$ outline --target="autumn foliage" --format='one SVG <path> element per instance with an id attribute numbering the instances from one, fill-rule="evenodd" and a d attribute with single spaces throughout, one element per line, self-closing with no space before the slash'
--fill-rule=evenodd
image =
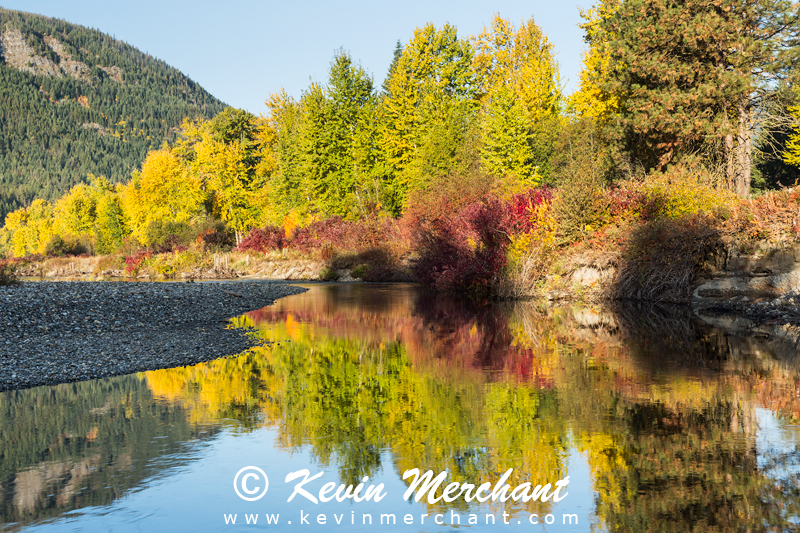
<path id="1" fill-rule="evenodd" d="M 549 188 L 531 190 L 514 196 L 506 201 L 491 197 L 469 204 L 451 216 L 436 216 L 420 227 L 413 237 L 414 247 L 419 254 L 413 268 L 419 281 L 438 290 L 461 292 L 475 296 L 484 297 L 493 295 L 508 263 L 507 250 L 515 236 L 532 231 L 534 225 L 533 210 L 553 196 Z"/>

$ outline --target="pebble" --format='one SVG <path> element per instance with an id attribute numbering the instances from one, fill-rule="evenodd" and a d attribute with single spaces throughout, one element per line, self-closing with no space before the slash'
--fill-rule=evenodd
<path id="1" fill-rule="evenodd" d="M 278 298 L 306 290 L 281 283 L 249 282 L 157 283 L 153 282 L 52 282 L 41 281 L 0 287 L 0 391 L 14 390 L 194 364 L 242 352 L 259 343 L 243 329 L 227 329 L 228 319 L 272 304 Z M 232 287 L 240 297 L 230 294 Z"/>

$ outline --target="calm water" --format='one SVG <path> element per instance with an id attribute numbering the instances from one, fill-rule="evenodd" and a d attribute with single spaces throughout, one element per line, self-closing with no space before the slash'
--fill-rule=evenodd
<path id="1" fill-rule="evenodd" d="M 457 531 L 800 531 L 800 367 L 795 340 L 736 336 L 698 323 L 683 309 L 625 308 L 613 313 L 590 308 L 568 308 L 543 311 L 528 303 L 475 307 L 403 285 L 313 285 L 310 291 L 235 319 L 236 327 L 251 327 L 271 345 L 246 354 L 191 367 L 0 394 L 0 531 Z M 414 469 L 446 473 L 433 501 L 404 496 L 414 478 L 402 475 Z M 362 483 L 370 498 L 319 501 Z M 555 498 L 523 498 L 539 485 L 551 496 L 557 482 L 563 483 Z M 489 484 L 483 504 L 473 494 L 483 482 Z M 451 482 L 450 502 L 438 498 Z"/>

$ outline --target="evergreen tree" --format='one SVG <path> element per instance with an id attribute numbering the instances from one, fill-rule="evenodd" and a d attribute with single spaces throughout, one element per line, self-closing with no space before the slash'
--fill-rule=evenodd
<path id="1" fill-rule="evenodd" d="M 797 6 L 785 0 L 716 0 L 712 2 L 696 0 L 677 2 L 673 0 L 624 0 L 599 21 L 599 35 L 608 40 L 609 68 L 608 93 L 619 96 L 619 108 L 608 129 L 609 134 L 632 159 L 647 168 L 661 169 L 681 155 L 701 151 L 723 169 L 727 185 L 741 194 L 747 194 L 750 188 L 754 130 L 758 129 L 759 113 L 775 88 L 775 80 L 786 77 L 795 59 L 793 45 L 798 27 Z"/>
<path id="2" fill-rule="evenodd" d="M 388 84 L 388 80 L 392 77 L 402 54 L 403 48 L 400 40 L 398 40 L 394 51 L 392 61 L 388 70 L 387 75 L 382 85 L 382 95 L 385 97 L 390 95 Z"/>
<path id="3" fill-rule="evenodd" d="M 28 205 L 35 197 L 54 200 L 79 183 L 86 183 L 89 174 L 106 176 L 113 183 L 125 181 L 144 160 L 148 151 L 176 138 L 179 126 L 185 118 L 211 117 L 225 108 L 223 104 L 176 70 L 105 34 L 58 20 L 25 13 L 0 9 L 0 34 L 7 36 L 18 31 L 32 54 L 51 66 L 47 71 L 13 63 L 8 56 L 0 60 L 0 221 L 12 210 Z M 77 65 L 78 73 L 64 65 L 67 55 L 71 66 Z"/>

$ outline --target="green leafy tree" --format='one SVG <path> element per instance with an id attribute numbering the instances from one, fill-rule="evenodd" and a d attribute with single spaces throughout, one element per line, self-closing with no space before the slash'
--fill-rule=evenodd
<path id="1" fill-rule="evenodd" d="M 332 60 L 327 87 L 314 83 L 303 96 L 301 102 L 303 117 L 300 133 L 299 169 L 311 200 L 307 206 L 310 214 L 324 216 L 338 215 L 347 218 L 357 218 L 382 206 L 385 170 L 378 140 L 379 105 L 371 77 L 359 66 L 354 65 L 349 55 L 340 51 Z"/>
<path id="2" fill-rule="evenodd" d="M 309 191 L 305 190 L 299 169 L 300 147 L 300 128 L 302 116 L 300 103 L 282 91 L 270 96 L 266 102 L 269 112 L 262 126 L 262 165 L 259 170 L 259 174 L 265 177 L 265 185 L 259 198 L 264 210 L 264 221 L 273 224 L 280 224 L 293 211 L 298 210 L 310 201 Z"/>
<path id="3" fill-rule="evenodd" d="M 510 174 L 519 178 L 521 182 L 533 186 L 542 178 L 535 160 L 531 137 L 532 131 L 531 123 L 527 122 L 511 88 L 502 87 L 493 91 L 488 103 L 483 110 L 481 124 L 483 136 L 482 156 L 484 165 L 491 174 L 501 176 Z"/>
<path id="4" fill-rule="evenodd" d="M 532 18 L 518 29 L 498 15 L 493 20 L 491 28 L 486 28 L 474 39 L 475 51 L 474 65 L 480 75 L 482 98 L 481 128 L 483 136 L 482 161 L 488 171 L 497 176 L 515 175 L 522 186 L 532 187 L 549 174 L 548 164 L 557 130 L 562 98 L 561 82 L 552 44 Z"/>
<path id="5" fill-rule="evenodd" d="M 94 230 L 95 251 L 100 254 L 107 254 L 115 252 L 122 244 L 127 232 L 124 223 L 124 218 L 120 198 L 115 189 L 105 177 L 90 177 L 91 185 L 95 189 L 96 199 Z"/>
<path id="6" fill-rule="evenodd" d="M 415 30 L 414 35 L 402 52 L 386 85 L 387 98 L 383 101 L 384 117 L 382 124 L 382 144 L 388 161 L 394 173 L 392 209 L 396 212 L 401 211 L 411 191 L 426 189 L 431 177 L 426 171 L 426 154 L 437 153 L 454 162 L 460 144 L 465 140 L 477 108 L 478 87 L 472 63 L 473 50 L 468 41 L 458 38 L 455 26 L 447 25 L 438 30 L 431 24 Z M 436 164 L 437 168 L 450 166 L 447 164 Z M 430 143 L 440 143 L 436 147 Z"/>

